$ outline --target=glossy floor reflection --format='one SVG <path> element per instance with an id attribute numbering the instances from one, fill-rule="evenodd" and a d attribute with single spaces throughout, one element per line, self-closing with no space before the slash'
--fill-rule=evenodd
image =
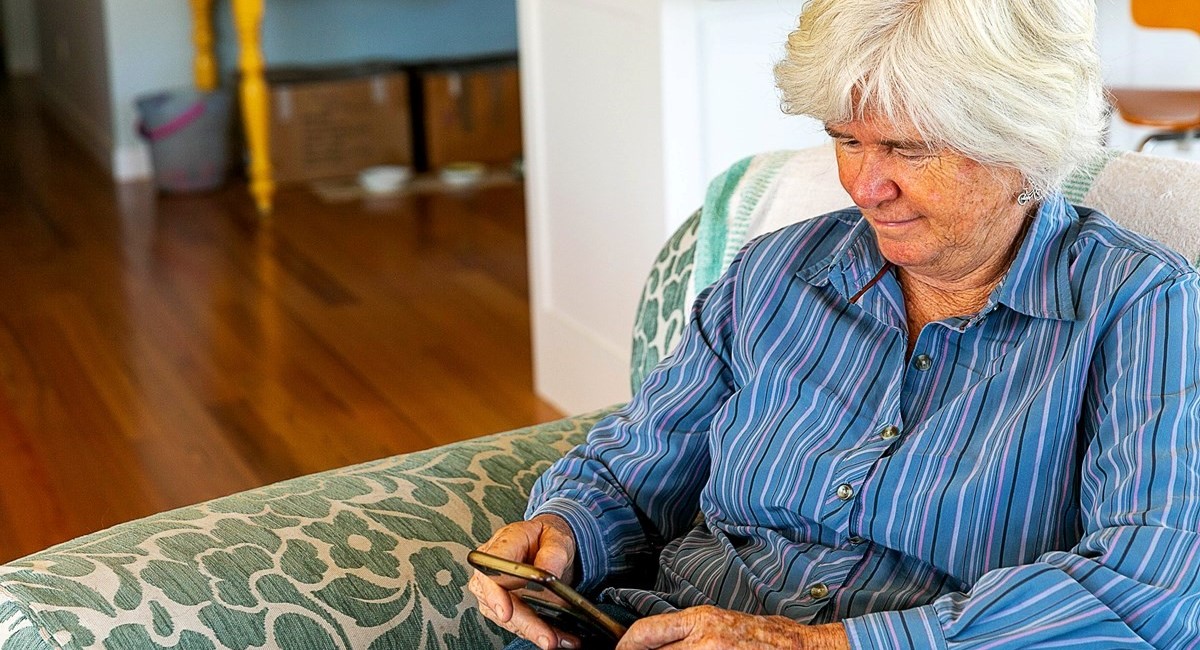
<path id="1" fill-rule="evenodd" d="M 0 86 L 0 337 L 0 562 L 111 524 L 298 475 L 553 419 L 559 414 L 532 394 L 523 197 L 520 185 L 510 182 L 465 195 L 435 193 L 378 200 L 325 201 L 304 188 L 281 190 L 273 219 L 260 221 L 240 181 L 212 194 L 159 197 L 148 183 L 114 186 L 102 170 L 37 109 L 31 84 Z"/>

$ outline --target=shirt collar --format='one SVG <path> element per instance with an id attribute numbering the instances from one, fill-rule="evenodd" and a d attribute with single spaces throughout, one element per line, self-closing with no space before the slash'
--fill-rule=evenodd
<path id="1" fill-rule="evenodd" d="M 992 295 L 985 313 L 990 310 L 992 304 L 1002 304 L 1016 311 L 1034 317 L 1074 321 L 1075 313 L 1069 281 L 1069 233 L 1077 227 L 1078 216 L 1075 210 L 1059 192 L 1044 199 L 1036 213 L 1010 269 Z M 797 276 L 810 284 L 819 285 L 830 283 L 847 299 L 870 280 L 884 264 L 870 227 L 857 209 L 838 212 L 838 218 L 855 217 L 852 226 L 830 255 L 807 265 L 797 271 Z"/>
<path id="2" fill-rule="evenodd" d="M 832 217 L 850 226 L 841 241 L 834 245 L 830 254 L 799 269 L 796 274 L 804 281 L 817 286 L 832 284 L 847 300 L 882 267 L 884 260 L 879 252 L 871 229 L 858 208 L 850 208 L 833 213 Z"/>
<path id="3" fill-rule="evenodd" d="M 1074 320 L 1076 316 L 1069 280 L 1070 262 L 1069 233 L 1078 227 L 1078 214 L 1060 193 L 1055 193 L 1043 201 L 1007 274 L 993 294 L 992 299 L 1018 312 L 1035 317 L 1062 320 Z"/>

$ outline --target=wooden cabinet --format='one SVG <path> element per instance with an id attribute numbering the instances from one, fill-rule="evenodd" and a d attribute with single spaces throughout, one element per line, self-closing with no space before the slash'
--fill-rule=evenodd
<path id="1" fill-rule="evenodd" d="M 456 66 L 433 66 L 415 70 L 414 83 L 419 85 L 420 116 L 417 121 L 419 137 L 423 144 L 421 164 L 424 168 L 437 169 L 452 162 L 469 161 L 508 166 L 522 156 L 522 140 L 519 77 L 516 61 Z"/>

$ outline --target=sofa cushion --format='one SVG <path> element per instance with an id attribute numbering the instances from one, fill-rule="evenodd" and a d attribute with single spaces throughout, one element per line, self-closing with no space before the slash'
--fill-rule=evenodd
<path id="1" fill-rule="evenodd" d="M 1135 153 L 1125 153 L 1112 157 L 1103 168 L 1095 170 L 1094 181 L 1077 202 L 1102 211 L 1127 228 L 1166 244 L 1200 266 L 1200 215 L 1196 213 L 1194 192 L 1200 185 L 1200 162 Z"/>
<path id="2" fill-rule="evenodd" d="M 582 440 L 601 412 L 296 479 L 116 526 L 66 543 L 0 567 L 0 649 L 151 648 L 381 648 L 501 648 L 510 635 L 483 621 L 464 589 L 469 574 L 464 556 L 505 523 L 522 518 L 531 483 L 556 459 Z"/>
<path id="3" fill-rule="evenodd" d="M 700 222 L 701 212 L 697 211 L 677 229 L 673 236 L 661 249 L 645 281 L 635 320 L 632 342 L 631 377 L 632 392 L 636 393 L 647 375 L 673 348 L 686 324 L 687 311 L 684 307 L 695 298 L 686 296 L 692 284 L 692 274 L 697 246 L 696 237 Z"/>

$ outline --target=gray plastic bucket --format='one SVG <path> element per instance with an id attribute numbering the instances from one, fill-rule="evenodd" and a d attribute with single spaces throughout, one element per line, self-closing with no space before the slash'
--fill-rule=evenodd
<path id="1" fill-rule="evenodd" d="M 184 89 L 165 91 L 140 97 L 135 100 L 140 120 L 137 131 L 148 141 L 154 168 L 154 176 L 157 187 L 165 192 L 187 192 L 211 190 L 224 184 L 229 164 L 229 135 L 231 104 L 231 94 L 222 90 L 207 92 Z"/>

